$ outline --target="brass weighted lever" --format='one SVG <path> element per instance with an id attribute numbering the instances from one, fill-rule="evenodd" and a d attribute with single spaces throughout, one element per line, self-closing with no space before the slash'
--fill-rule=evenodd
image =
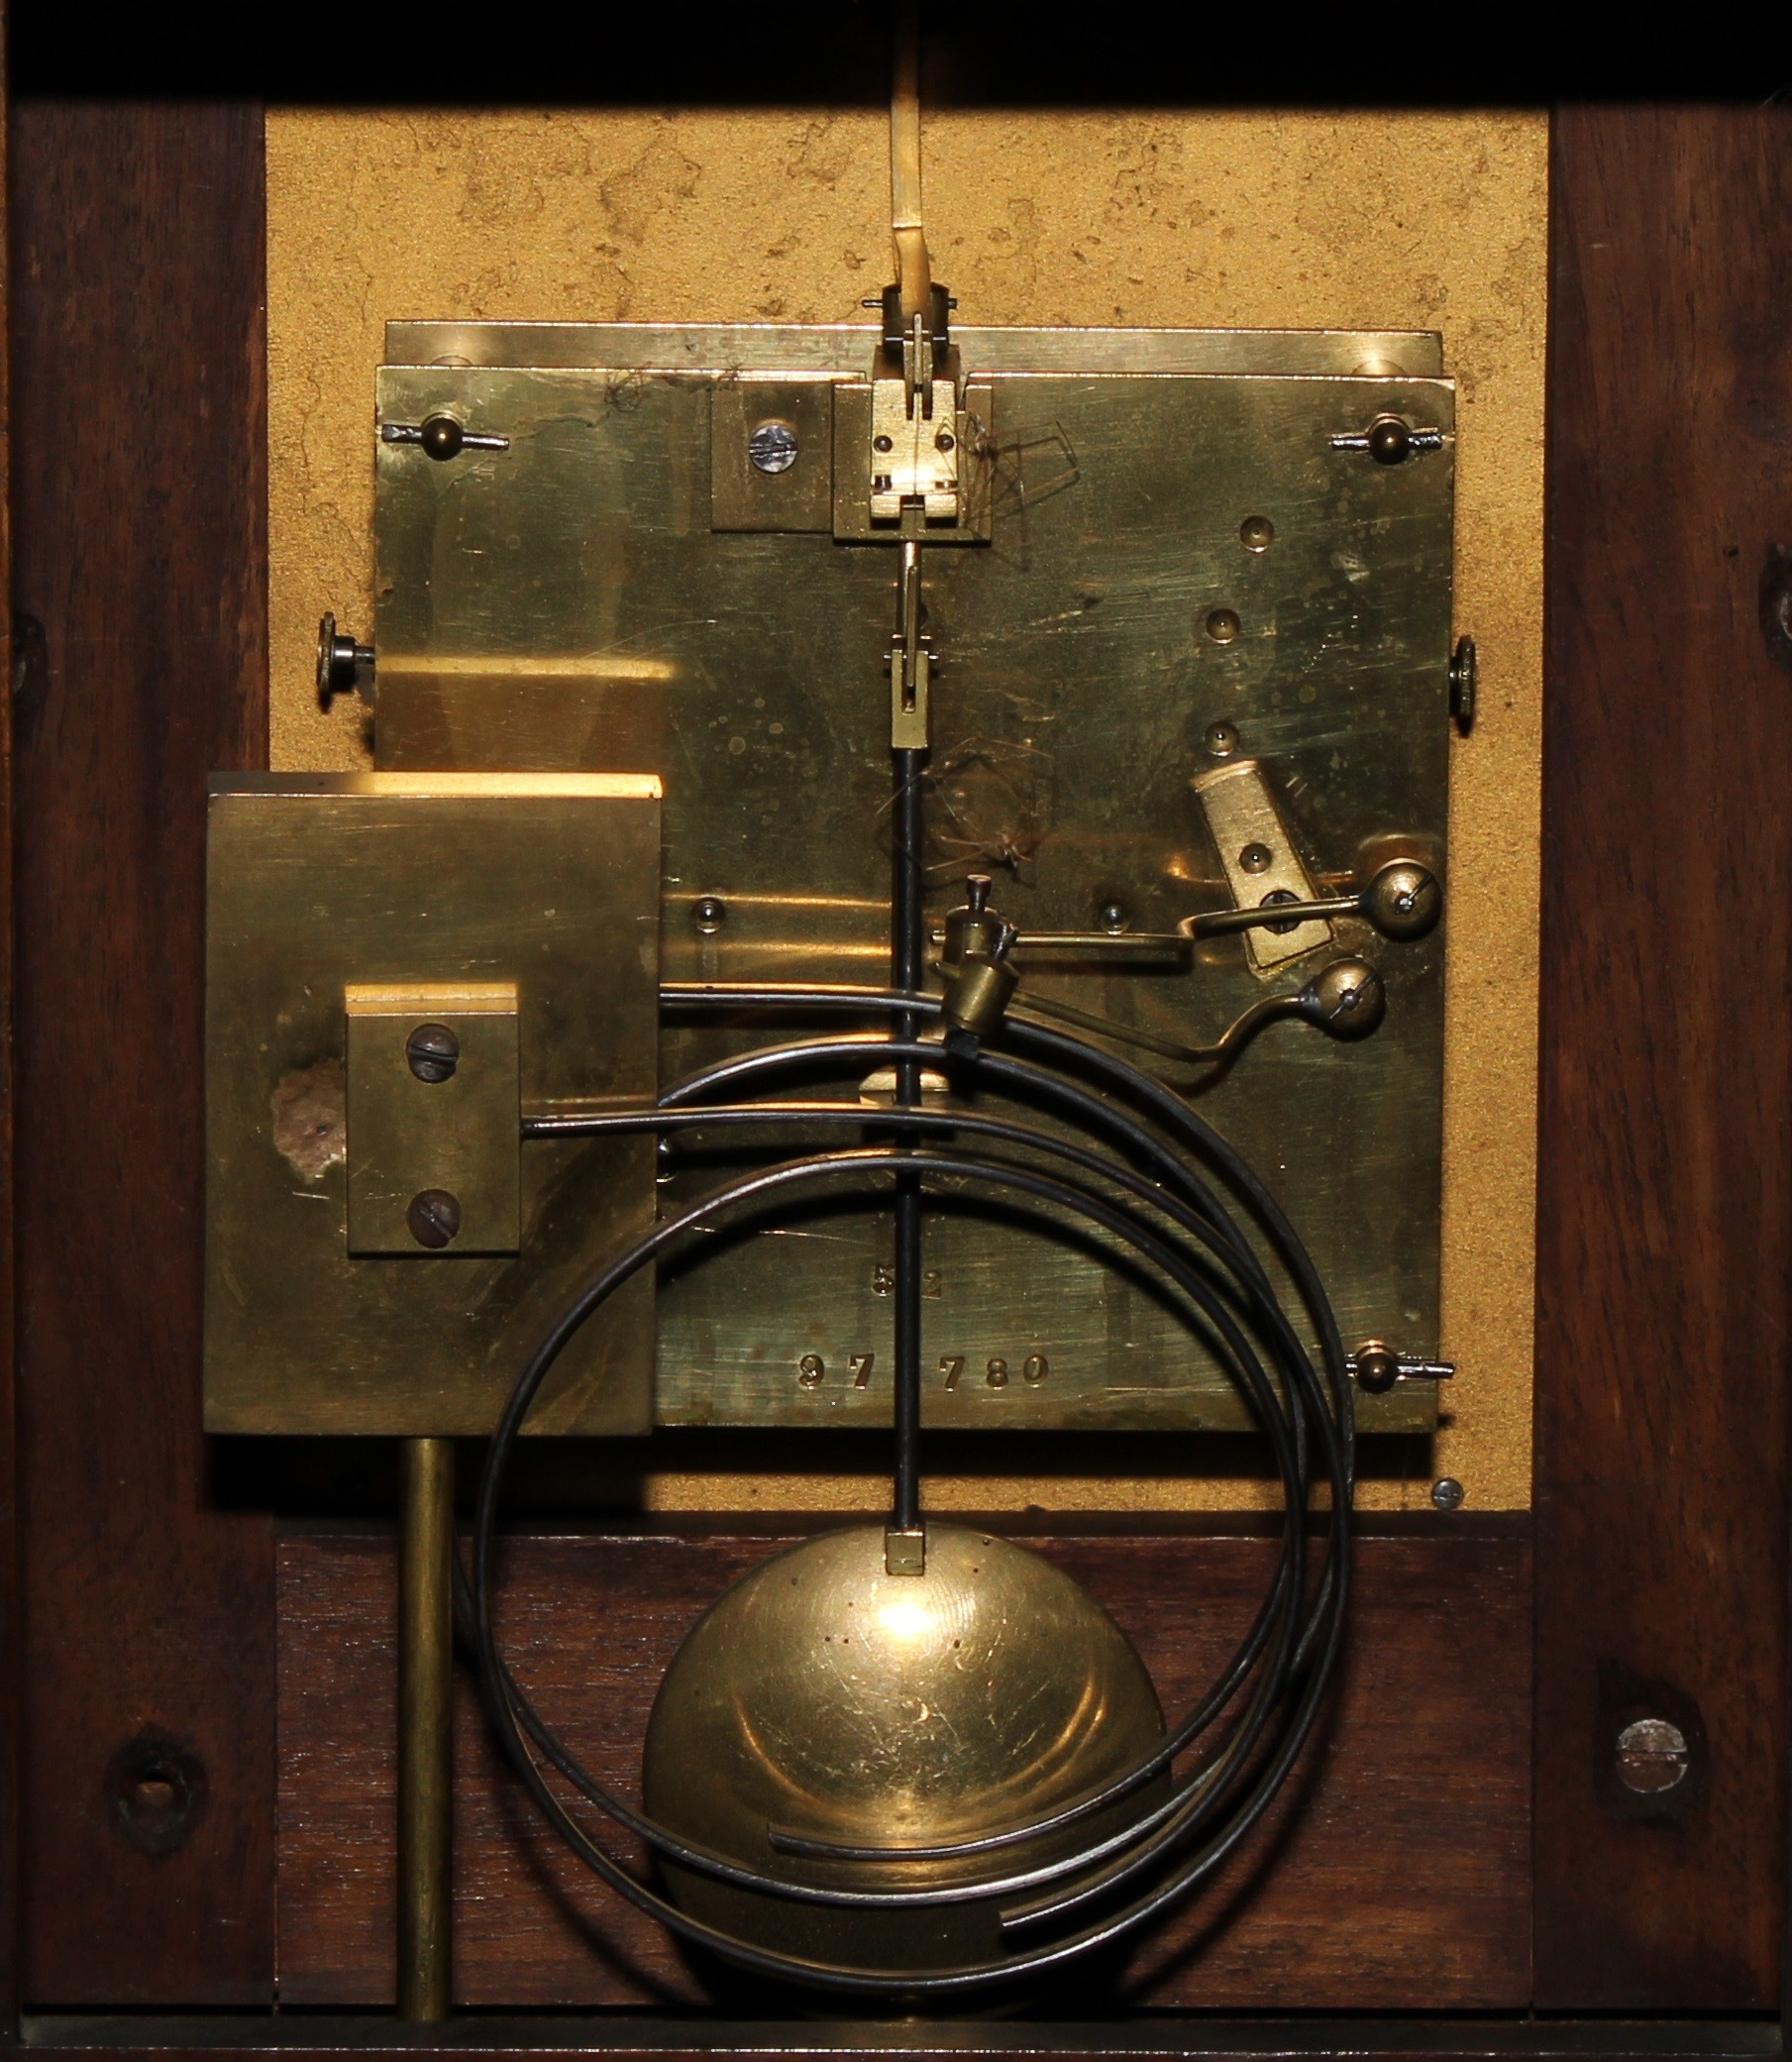
<path id="1" fill-rule="evenodd" d="M 1384 863 L 1360 890 L 1318 900 L 1272 895 L 1259 905 L 1210 912 L 1183 919 L 1174 930 L 1161 932 L 1121 930 L 1091 932 L 1020 929 L 1012 947 L 1022 957 L 1188 963 L 1196 941 L 1257 929 L 1286 932 L 1306 922 L 1353 917 L 1367 921 L 1383 937 L 1400 942 L 1414 941 L 1433 928 L 1442 911 L 1442 887 L 1433 871 L 1417 861 L 1402 859 Z M 936 942 L 943 942 L 948 963 L 955 959 L 953 925 L 965 913 L 954 911 L 933 933 Z"/>
<path id="2" fill-rule="evenodd" d="M 1376 967 L 1361 958 L 1350 954 L 1330 961 L 1300 990 L 1263 999 L 1240 1015 L 1212 1046 L 1188 1046 L 1050 999 L 1028 996 L 1024 1007 L 1034 1014 L 1094 1031 L 1185 1065 L 1227 1067 L 1266 1025 L 1289 1019 L 1302 1021 L 1347 1042 L 1370 1034 L 1386 1015 L 1386 987 Z"/>
<path id="3" fill-rule="evenodd" d="M 1292 929 L 1297 923 L 1318 918 L 1362 917 L 1389 940 L 1410 941 L 1427 933 L 1436 923 L 1442 910 L 1442 889 L 1433 871 L 1414 860 L 1400 859 L 1383 864 L 1360 891 L 1344 896 L 1311 901 L 1276 896 L 1255 907 L 1213 912 L 1183 920 L 1179 934 L 1193 940 L 1257 928 Z"/>
<path id="4" fill-rule="evenodd" d="M 452 1442 L 436 1437 L 402 1441 L 398 1706 L 398 2015 L 408 2021 L 435 2021 L 449 2016 L 452 1902 L 452 1559 L 454 1551 L 454 1454 Z"/>
<path id="5" fill-rule="evenodd" d="M 1296 1018 L 1347 1042 L 1367 1035 L 1381 1024 L 1386 1011 L 1386 988 L 1378 969 L 1355 953 L 1331 959 L 1299 990 L 1266 997 L 1241 1014 L 1212 1046 L 1188 1046 L 1050 999 L 1027 995 L 1022 1006 L 1035 1014 L 1127 1042 L 1187 1065 L 1226 1067 L 1266 1025 Z M 1009 961 L 1019 938 L 1014 925 L 990 906 L 992 880 L 983 874 L 966 880 L 967 902 L 947 914 L 943 928 L 945 949 L 934 969 L 947 984 L 942 1004 L 946 1051 L 959 1057 L 974 1056 L 982 1039 L 999 1029 L 1018 989 L 1018 974 Z M 1417 910 L 1424 928 L 1435 919 L 1435 879 L 1424 869 L 1402 862 L 1383 868 L 1360 896 L 1349 899 L 1351 913 L 1379 911 L 1394 924 Z M 1177 935 L 1192 948 L 1193 940 L 1186 929 Z M 1233 916 L 1260 917 L 1261 912 L 1234 912 Z"/>

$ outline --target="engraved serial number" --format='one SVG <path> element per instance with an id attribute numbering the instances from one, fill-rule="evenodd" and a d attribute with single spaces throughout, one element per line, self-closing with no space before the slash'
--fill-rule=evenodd
<path id="1" fill-rule="evenodd" d="M 888 1263 L 878 1263 L 873 1266 L 871 1278 L 872 1294 L 881 1297 L 888 1297 L 894 1294 L 896 1275 L 895 1265 Z M 942 1278 L 939 1269 L 927 1268 L 922 1271 L 922 1297 L 931 1300 L 939 1300 L 942 1295 Z"/>
<path id="2" fill-rule="evenodd" d="M 984 1361 L 980 1374 L 974 1370 L 969 1384 L 1001 1389 L 1009 1386 L 1013 1367 L 1008 1357 L 995 1356 Z M 802 1355 L 795 1364 L 798 1387 L 810 1391 L 820 1388 L 828 1379 L 827 1363 L 821 1356 L 811 1353 Z M 846 1357 L 845 1385 L 862 1390 L 869 1387 L 876 1362 L 875 1353 L 852 1354 Z M 940 1356 L 936 1369 L 944 1391 L 954 1391 L 964 1384 L 968 1360 L 966 1356 Z M 1019 1378 L 1023 1385 L 1039 1385 L 1049 1377 L 1049 1362 L 1046 1355 L 1037 1352 L 1027 1355 L 1019 1363 Z"/>

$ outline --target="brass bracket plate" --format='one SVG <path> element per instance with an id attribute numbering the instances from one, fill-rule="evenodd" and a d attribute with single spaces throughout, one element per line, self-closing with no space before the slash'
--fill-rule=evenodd
<path id="1" fill-rule="evenodd" d="M 530 1352 L 593 1262 L 653 1217 L 653 1152 L 648 1140 L 520 1141 L 519 1106 L 547 1110 L 647 1102 L 656 1094 L 660 784 L 638 776 L 451 774 L 223 777 L 213 785 L 208 835 L 207 1118 L 205 1425 L 214 1433 L 474 1435 L 487 1432 Z M 569 1433 L 642 1433 L 653 1421 L 654 1282 L 640 1275 L 572 1344 L 525 1429 Z M 463 1232 L 434 1258 L 405 1230 L 412 1183 L 451 1191 L 464 1206 Z M 454 1079 L 428 1085 L 409 1075 L 406 1039 L 425 1021 L 454 1031 L 462 1054 Z"/>
<path id="2" fill-rule="evenodd" d="M 348 1247 L 352 1255 L 395 1254 L 438 1257 L 518 1252 L 521 1244 L 521 1117 L 517 988 L 513 983 L 395 985 L 351 984 L 346 991 Z M 438 1043 L 451 1055 L 447 1063 L 432 1056 Z"/>
<path id="3" fill-rule="evenodd" d="M 771 379 L 748 376 L 716 385 L 711 395 L 710 480 L 712 529 L 721 532 L 828 532 L 833 527 L 833 397 L 836 383 L 824 377 Z"/>
<path id="4" fill-rule="evenodd" d="M 869 381 L 840 382 L 835 389 L 832 533 L 837 540 L 864 543 L 919 540 L 932 545 L 979 544 L 990 542 L 997 480 L 994 389 L 986 380 L 966 384 L 965 405 L 950 420 L 955 438 L 956 484 L 962 506 L 961 521 L 929 520 L 920 508 L 906 510 L 894 518 L 874 516 L 874 497 L 869 464 L 874 426 L 875 385 Z"/>
<path id="5" fill-rule="evenodd" d="M 967 871 L 996 872 L 1001 909 L 1027 931 L 1088 932 L 1117 901 L 1131 929 L 1154 934 L 1235 899 L 1188 783 L 1212 764 L 1203 740 L 1223 723 L 1258 767 L 1292 854 L 1325 895 L 1396 842 L 1443 868 L 1447 812 L 1454 396 L 1434 334 L 956 330 L 968 397 L 989 390 L 987 546 L 926 553 L 926 596 L 935 650 L 928 865 L 932 916 L 961 899 Z M 397 768 L 625 766 L 666 776 L 663 955 L 668 979 L 882 980 L 888 963 L 889 651 L 896 570 L 863 498 L 873 329 L 397 324 L 378 382 L 382 417 L 417 422 L 436 409 L 515 436 L 503 464 L 474 453 L 444 466 L 401 444 L 378 449 L 379 764 Z M 1273 1027 L 1197 1106 L 1274 1185 L 1331 1288 L 1344 1335 L 1437 1357 L 1443 931 L 1399 947 L 1338 919 L 1331 949 L 1367 952 L 1389 983 L 1386 1024 L 1350 1047 L 1296 1024 Z M 1048 1237 L 945 1199 L 926 1221 L 926 1422 L 972 1429 L 1237 1428 L 1248 1415 L 1207 1354 L 1131 1269 L 1076 1234 Z M 736 1231 L 661 1280 L 658 1414 L 678 1425 L 874 1425 L 890 1419 L 892 1235 L 887 1212 L 839 1207 Z M 749 372 L 772 382 L 833 378 L 834 492 L 850 482 L 864 534 L 729 535 L 712 525 L 713 403 Z M 1260 968 L 1242 935 L 1202 942 L 1190 970 L 1041 962 L 1027 986 L 1182 1044 L 1203 1044 L 1268 992 L 1301 986 L 1318 955 Z M 1336 429 L 1388 413 L 1442 430 L 1444 446 L 1389 468 L 1329 446 Z M 678 1023 L 663 1033 L 669 1077 L 783 1030 Z M 1435 1384 L 1404 1381 L 1358 1402 L 1363 1428 L 1416 1433 L 1435 1423 Z M 744 1160 L 716 1141 L 661 1192 L 681 1206 Z"/>
<path id="6" fill-rule="evenodd" d="M 1314 901 L 1317 891 L 1288 833 L 1260 766 L 1253 760 L 1236 760 L 1196 776 L 1191 784 L 1203 812 L 1234 903 L 1240 908 L 1261 906 L 1272 897 L 1301 902 Z M 1265 927 L 1243 933 L 1246 954 L 1254 969 L 1267 974 L 1328 943 L 1334 934 L 1329 921 L 1318 919 L 1287 927 L 1282 933 Z"/>

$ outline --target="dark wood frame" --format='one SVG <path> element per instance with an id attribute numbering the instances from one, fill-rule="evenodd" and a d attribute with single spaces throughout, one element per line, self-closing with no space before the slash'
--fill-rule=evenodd
<path id="1" fill-rule="evenodd" d="M 0 773 L 14 836 L 0 847 L 0 894 L 15 898 L 0 1041 L 8 1093 L 0 1303 L 17 1277 L 18 1442 L 0 1443 L 0 1545 L 8 1571 L 0 1649 L 6 2024 L 56 2051 L 581 2048 L 608 2054 L 1046 2052 L 1756 2055 L 1776 2050 L 1786 1845 L 1788 1119 L 1792 1088 L 1781 1005 L 1792 942 L 1787 678 L 1758 617 L 1763 565 L 1792 537 L 1792 361 L 1782 336 L 1792 271 L 1792 119 L 1778 110 L 1573 108 L 1556 116 L 1553 146 L 1536 1512 L 1535 2004 L 1551 2013 L 1724 2014 L 1721 2022 L 1140 2022 L 1125 2026 L 929 2026 L 924 2043 L 865 2027 L 480 2020 L 411 2036 L 388 2023 L 271 2020 L 272 1520 L 213 1498 L 196 1419 L 200 800 L 205 773 L 265 758 L 261 116 L 252 104 L 35 103 L 15 109 L 10 138 L 13 583 L 23 625 Z M 100 1774 L 117 1744 L 148 1719 L 205 1735 L 215 1782 L 181 1889 L 112 1837 Z M 1611 1782 L 1616 1726 L 1647 1708 L 1685 1720 L 1697 1764 L 1677 1802 L 1647 1816 Z M 79 1993 L 79 1957 L 105 1956 L 108 2008 L 158 2013 L 201 1996 L 248 2016 L 16 2019 L 21 1938 L 40 1994 Z"/>

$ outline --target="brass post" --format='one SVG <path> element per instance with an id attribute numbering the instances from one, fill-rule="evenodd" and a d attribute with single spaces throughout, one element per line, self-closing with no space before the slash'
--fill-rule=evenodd
<path id="1" fill-rule="evenodd" d="M 916 316 L 930 321 L 931 271 L 922 214 L 918 8 L 907 3 L 898 10 L 894 27 L 894 77 L 890 124 L 893 240 L 903 329 L 906 334 Z"/>
<path id="2" fill-rule="evenodd" d="M 409 2021 L 446 2019 L 450 2001 L 452 1797 L 452 1557 L 454 1550 L 454 1470 L 452 1443 L 447 1439 L 421 1438 L 402 1441 L 398 1701 L 398 2014 Z"/>

